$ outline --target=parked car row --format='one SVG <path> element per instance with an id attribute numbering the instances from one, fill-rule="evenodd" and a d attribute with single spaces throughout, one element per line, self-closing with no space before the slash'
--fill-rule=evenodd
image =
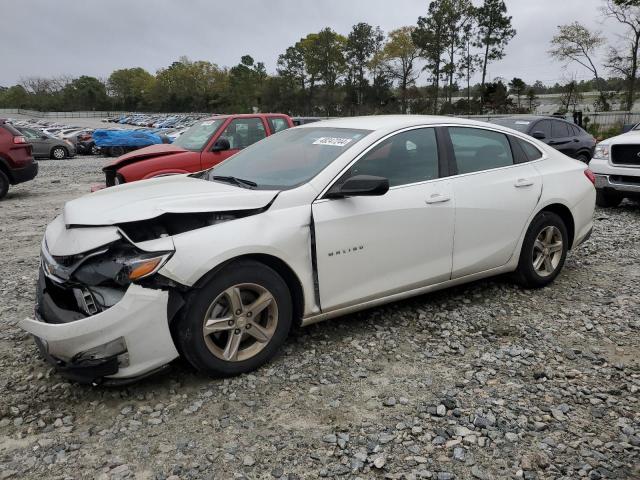
<path id="1" fill-rule="evenodd" d="M 180 130 L 189 127 L 198 121 L 210 115 L 202 113 L 194 114 L 151 114 L 133 113 L 135 114 L 117 116 L 104 119 L 101 121 L 113 123 L 133 125 L 143 127 Z"/>

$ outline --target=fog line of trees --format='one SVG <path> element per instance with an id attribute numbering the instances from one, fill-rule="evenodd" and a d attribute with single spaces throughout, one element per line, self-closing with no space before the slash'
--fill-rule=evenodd
<path id="1" fill-rule="evenodd" d="M 476 6 L 469 0 L 432 0 L 414 25 L 401 27 L 386 33 L 376 26 L 358 22 L 345 36 L 328 27 L 303 37 L 278 57 L 276 72 L 269 74 L 262 63 L 245 54 L 236 66 L 225 68 L 208 61 L 192 61 L 185 56 L 152 74 L 141 68 L 116 69 L 106 80 L 89 76 L 48 78 L 32 77 L 23 79 L 15 86 L 0 88 L 0 107 L 25 108 L 48 111 L 91 110 L 235 112 L 278 111 L 298 115 L 326 116 L 383 113 L 438 113 L 442 114 L 523 113 L 535 111 L 539 94 L 563 93 L 561 110 L 569 111 L 582 101 L 581 93 L 592 89 L 600 92 L 592 108 L 597 111 L 609 110 L 618 97 L 622 97 L 622 107 L 631 110 L 638 92 L 638 57 L 640 53 L 640 0 L 603 0 L 602 13 L 617 22 L 621 34 L 615 44 L 608 45 L 600 32 L 591 30 L 576 22 L 560 26 L 550 43 L 549 56 L 580 69 L 592 79 L 578 82 L 574 78 L 548 87 L 539 80 L 528 86 L 521 78 L 489 80 L 490 64 L 504 58 L 507 46 L 516 34 L 504 0 L 483 0 Z M 477 75 L 481 80 L 472 86 L 471 79 Z"/>

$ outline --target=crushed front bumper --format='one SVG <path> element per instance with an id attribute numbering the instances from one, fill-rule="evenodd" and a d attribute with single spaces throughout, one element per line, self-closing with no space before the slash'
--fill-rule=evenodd
<path id="1" fill-rule="evenodd" d="M 599 189 L 604 189 L 613 190 L 625 194 L 640 194 L 640 171 L 638 176 L 605 175 L 599 174 L 595 174 L 596 181 L 595 186 Z"/>
<path id="2" fill-rule="evenodd" d="M 91 316 L 84 316 L 57 306 L 48 295 L 41 275 L 37 291 L 36 319 L 24 319 L 18 325 L 36 337 L 36 343 L 48 362 L 55 366 L 63 376 L 82 383 L 123 383 L 146 376 L 165 366 L 179 355 L 172 340 L 169 327 L 168 308 L 169 295 L 167 291 L 145 288 L 134 284 L 130 285 L 120 301 L 108 309 Z"/>

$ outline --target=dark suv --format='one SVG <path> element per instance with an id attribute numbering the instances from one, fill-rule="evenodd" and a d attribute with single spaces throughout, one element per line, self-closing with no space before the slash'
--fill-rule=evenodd
<path id="1" fill-rule="evenodd" d="M 566 155 L 586 163 L 590 161 L 593 156 L 596 143 L 595 138 L 577 125 L 560 118 L 537 116 L 516 116 L 491 119 L 491 123 L 511 128 L 527 134 L 553 147 Z"/>
<path id="2" fill-rule="evenodd" d="M 32 147 L 21 133 L 4 120 L 0 119 L 0 199 L 6 195 L 10 186 L 33 179 L 38 174 L 38 164 L 34 160 L 32 153 Z"/>

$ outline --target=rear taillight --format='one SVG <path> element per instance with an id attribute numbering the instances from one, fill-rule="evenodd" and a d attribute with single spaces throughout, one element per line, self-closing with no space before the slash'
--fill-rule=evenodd
<path id="1" fill-rule="evenodd" d="M 13 139 L 13 143 L 16 144 L 25 144 L 27 143 L 25 137 L 23 136 L 14 136 Z"/>
<path id="2" fill-rule="evenodd" d="M 594 173 L 589 169 L 587 169 L 583 171 L 585 175 L 591 183 L 595 186 L 596 180 Z"/>

